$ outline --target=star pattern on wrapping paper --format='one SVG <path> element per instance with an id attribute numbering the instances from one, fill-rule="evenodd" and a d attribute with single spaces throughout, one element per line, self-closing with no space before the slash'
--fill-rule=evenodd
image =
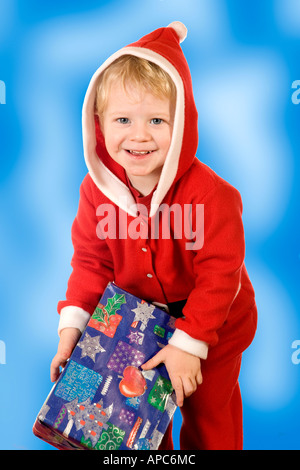
<path id="1" fill-rule="evenodd" d="M 126 337 L 129 338 L 130 343 L 134 343 L 142 345 L 141 344 L 143 343 L 144 335 L 143 333 L 130 331 L 129 335 Z"/>
<path id="2" fill-rule="evenodd" d="M 156 383 L 157 383 L 158 388 L 159 387 L 163 387 L 164 383 L 162 379 L 160 378 L 159 378 Z"/>
<path id="3" fill-rule="evenodd" d="M 137 409 L 140 403 L 140 398 L 138 397 L 129 397 L 131 398 L 127 398 L 126 403 L 127 404 L 132 407 Z"/>
<path id="4" fill-rule="evenodd" d="M 156 318 L 152 314 L 155 308 L 156 307 L 145 302 L 138 302 L 137 300 L 137 307 L 134 309 L 132 309 L 135 315 L 134 322 L 138 322 L 139 321 L 142 323 L 140 327 L 141 330 L 143 331 L 146 327 L 148 323 L 149 319 L 154 319 Z"/>
<path id="5" fill-rule="evenodd" d="M 84 339 L 82 340 L 78 343 L 78 347 L 81 348 L 81 358 L 85 357 L 89 357 L 95 362 L 96 353 L 105 352 L 105 350 L 100 344 L 100 338 L 99 336 L 91 337 L 86 331 Z"/>

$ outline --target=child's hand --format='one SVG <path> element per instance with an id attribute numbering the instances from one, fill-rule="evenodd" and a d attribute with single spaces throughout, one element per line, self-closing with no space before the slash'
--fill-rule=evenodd
<path id="1" fill-rule="evenodd" d="M 60 367 L 64 367 L 79 339 L 81 335 L 81 331 L 79 329 L 75 328 L 68 327 L 61 330 L 60 335 L 60 340 L 58 346 L 57 352 L 51 363 L 50 372 L 51 381 L 54 382 L 56 381 L 60 374 Z"/>
<path id="2" fill-rule="evenodd" d="M 172 345 L 168 344 L 152 358 L 143 365 L 141 366 L 143 370 L 148 370 L 154 368 L 160 363 L 164 363 L 167 369 L 171 382 L 176 394 L 177 406 L 183 406 L 184 397 L 190 396 L 202 382 L 201 365 L 199 358 L 180 349 Z"/>

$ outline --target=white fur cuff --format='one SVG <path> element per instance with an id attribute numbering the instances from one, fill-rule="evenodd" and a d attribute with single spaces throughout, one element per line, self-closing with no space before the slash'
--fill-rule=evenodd
<path id="1" fill-rule="evenodd" d="M 204 342 L 193 338 L 183 331 L 178 329 L 176 329 L 173 334 L 168 343 L 179 348 L 202 359 L 206 359 L 208 354 L 208 345 Z"/>
<path id="2" fill-rule="evenodd" d="M 82 332 L 83 332 L 91 316 L 88 312 L 79 307 L 73 306 L 68 306 L 61 309 L 58 330 L 58 334 L 60 334 L 60 331 L 64 328 L 70 327 L 77 328 Z"/>

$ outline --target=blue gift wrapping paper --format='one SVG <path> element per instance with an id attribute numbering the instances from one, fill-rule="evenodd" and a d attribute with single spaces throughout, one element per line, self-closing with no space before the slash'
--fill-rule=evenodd
<path id="1" fill-rule="evenodd" d="M 176 408 L 176 398 L 166 369 L 163 364 L 149 371 L 142 371 L 140 366 L 153 356 L 167 344 L 174 331 L 174 319 L 163 310 L 124 291 L 113 283 L 109 283 L 96 309 L 64 369 L 45 402 L 36 420 L 33 430 L 36 435 L 58 448 L 65 449 L 124 450 L 157 450 Z"/>

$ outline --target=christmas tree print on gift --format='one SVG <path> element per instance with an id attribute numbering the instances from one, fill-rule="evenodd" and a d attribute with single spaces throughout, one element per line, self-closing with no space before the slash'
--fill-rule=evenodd
<path id="1" fill-rule="evenodd" d="M 113 297 L 107 299 L 107 303 L 105 307 L 102 303 L 99 303 L 94 312 L 88 324 L 91 327 L 101 332 L 110 338 L 114 337 L 117 328 L 119 324 L 122 319 L 122 316 L 116 313 L 126 301 L 124 294 L 119 294 L 115 293 Z"/>
<path id="2" fill-rule="evenodd" d="M 113 403 L 107 408 L 103 408 L 103 403 L 101 399 L 99 403 L 91 403 L 90 397 L 85 401 L 78 404 L 78 399 L 72 401 L 65 405 L 68 415 L 68 423 L 63 433 L 67 437 L 72 434 L 74 428 L 75 426 L 76 431 L 82 430 L 83 436 L 80 442 L 90 448 L 95 448 L 99 441 L 104 430 L 108 430 L 111 424 L 108 420 L 111 416 L 113 408 Z"/>

